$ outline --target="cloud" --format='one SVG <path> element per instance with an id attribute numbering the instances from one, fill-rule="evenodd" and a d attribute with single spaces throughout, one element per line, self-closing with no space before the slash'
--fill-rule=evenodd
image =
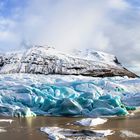
<path id="1" fill-rule="evenodd" d="M 19 45 L 19 43 L 21 39 L 17 32 L 16 31 L 16 27 L 17 23 L 12 20 L 3 18 L 0 18 L 0 51 L 10 51 L 16 49 L 18 49 Z"/>
<path id="2" fill-rule="evenodd" d="M 108 21 L 109 20 L 108 13 L 114 9 L 117 10 L 121 10 L 125 9 L 127 5 L 128 4 L 121 0 L 110 0 L 106 1 L 102 0 L 91 1 L 81 0 L 73 1 L 75 0 L 67 1 L 63 0 L 50 2 L 50 0 L 45 1 L 45 0 L 41 1 L 42 4 L 40 4 L 40 1 L 39 1 L 34 0 L 30 1 L 29 6 L 26 10 L 26 14 L 25 15 L 22 29 L 24 30 L 24 38 L 33 44 L 41 44 L 43 45 L 47 43 L 48 44 L 56 47 L 61 50 L 68 50 L 74 48 L 79 48 L 92 47 L 99 50 L 106 50 L 106 48 L 109 44 L 109 38 L 105 37 L 104 34 L 103 30 L 104 26 Z M 31 4 L 34 3 L 33 5 Z"/>
<path id="3" fill-rule="evenodd" d="M 12 10 L 12 15 L 4 17 L 1 16 L 0 25 L 0 50 L 5 51 L 9 50 L 14 50 L 21 46 L 22 42 L 27 42 L 27 44 L 31 44 L 48 45 L 52 46 L 60 50 L 67 51 L 77 48 L 77 49 L 92 48 L 95 50 L 99 50 L 115 54 L 126 65 L 130 67 L 139 63 L 140 58 L 139 54 L 140 50 L 139 43 L 140 45 L 140 29 L 139 25 L 140 21 L 140 14 L 138 4 L 133 3 L 128 0 L 93 0 L 95 1 L 87 0 L 30 0 L 23 6 L 20 4 L 16 4 Z M 0 4 L 0 10 L 4 5 L 5 4 Z M 17 0 L 14 1 L 18 2 Z"/>
<path id="4" fill-rule="evenodd" d="M 119 10 L 123 10 L 129 7 L 129 4 L 124 0 L 110 0 L 109 4 L 111 8 Z"/>

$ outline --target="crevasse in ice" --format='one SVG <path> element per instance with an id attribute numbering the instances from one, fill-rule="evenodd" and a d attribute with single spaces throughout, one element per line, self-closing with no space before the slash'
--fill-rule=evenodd
<path id="1" fill-rule="evenodd" d="M 139 106 L 140 104 L 139 94 L 140 88 L 140 79 L 130 79 L 126 77 L 124 78 L 119 77 L 109 78 L 95 78 L 79 76 L 65 76 L 57 75 L 43 76 L 39 75 L 19 74 L 13 74 L 9 75 L 0 75 L 0 115 L 5 116 L 9 116 L 24 117 L 40 115 L 63 116 L 77 116 L 92 117 L 114 115 L 127 115 L 129 110 L 136 108 L 132 106 Z"/>

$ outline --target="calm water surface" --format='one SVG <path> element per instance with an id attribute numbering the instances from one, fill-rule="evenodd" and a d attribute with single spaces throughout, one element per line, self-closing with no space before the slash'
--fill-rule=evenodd
<path id="1" fill-rule="evenodd" d="M 40 132 L 40 127 L 53 126 L 57 126 L 65 128 L 84 129 L 88 129 L 90 128 L 88 127 L 72 126 L 68 126 L 65 124 L 78 120 L 82 118 L 75 118 L 57 117 L 34 117 L 32 118 L 9 118 L 14 120 L 11 124 L 6 122 L 0 122 L 0 127 L 4 127 L 7 132 L 0 133 L 0 140 L 46 140 L 48 139 L 46 134 Z M 120 131 L 123 130 L 128 130 L 138 134 L 140 134 L 140 113 L 136 113 L 134 116 L 114 118 L 109 118 L 108 122 L 104 124 L 96 126 L 97 127 L 91 127 L 90 129 L 103 130 L 110 129 L 114 131 L 115 133 L 111 136 L 109 136 L 105 139 L 110 140 L 140 140 L 140 136 L 139 138 L 130 138 L 126 137 L 124 138 L 120 137 Z M 0 119 L 3 119 L 1 116 Z"/>

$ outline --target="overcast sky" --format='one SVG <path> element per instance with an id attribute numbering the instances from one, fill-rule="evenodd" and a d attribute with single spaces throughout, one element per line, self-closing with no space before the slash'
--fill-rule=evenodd
<path id="1" fill-rule="evenodd" d="M 25 43 L 29 44 L 46 45 L 52 46 L 60 50 L 68 51 L 75 48 L 80 49 L 88 48 L 92 48 L 95 50 L 104 51 L 110 53 L 115 54 L 124 65 L 132 69 L 140 74 L 140 0 L 0 0 L 0 52 L 4 52 L 14 50 L 18 50 L 23 49 L 23 44 Z"/>

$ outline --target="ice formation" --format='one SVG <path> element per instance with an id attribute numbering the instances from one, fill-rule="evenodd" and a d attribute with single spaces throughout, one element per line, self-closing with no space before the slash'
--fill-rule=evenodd
<path id="1" fill-rule="evenodd" d="M 138 78 L 133 79 L 125 77 L 100 78 L 87 77 L 81 76 L 72 76 L 50 75 L 45 76 L 43 75 L 21 74 L 11 74 L 9 75 L 5 74 L 0 76 L 0 116 L 11 116 L 24 117 L 40 115 L 63 116 L 76 116 L 93 117 L 113 115 L 127 115 L 129 110 L 136 109 L 132 106 L 140 106 L 140 79 Z"/>

